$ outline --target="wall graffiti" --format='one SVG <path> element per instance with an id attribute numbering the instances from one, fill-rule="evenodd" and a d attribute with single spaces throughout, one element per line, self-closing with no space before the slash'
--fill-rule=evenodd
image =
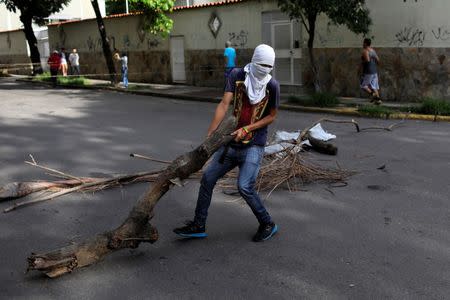
<path id="1" fill-rule="evenodd" d="M 394 35 L 399 44 L 405 44 L 409 46 L 411 46 L 420 47 L 424 45 L 424 43 L 426 36 L 426 32 L 418 28 L 412 27 L 406 27 Z"/>
<path id="2" fill-rule="evenodd" d="M 8 31 L 6 39 L 8 47 L 8 49 L 11 49 L 11 40 L 9 32 Z"/>
<path id="3" fill-rule="evenodd" d="M 405 27 L 400 31 L 395 34 L 395 39 L 400 46 L 403 45 L 414 47 L 420 47 L 424 46 L 426 41 L 431 42 L 434 40 L 438 42 L 446 42 L 450 41 L 450 29 L 445 26 L 437 26 L 427 30 L 416 27 Z"/>
<path id="4" fill-rule="evenodd" d="M 129 49 L 131 45 L 131 42 L 129 37 L 127 34 L 123 36 L 123 42 L 124 48 Z"/>
<path id="5" fill-rule="evenodd" d="M 244 48 L 246 45 L 248 41 L 248 32 L 243 30 L 242 30 L 238 33 L 232 32 L 228 33 L 229 37 L 229 39 L 228 40 L 234 45 L 238 47 Z"/>
<path id="6" fill-rule="evenodd" d="M 450 31 L 445 28 L 446 27 L 441 26 L 434 29 L 431 31 L 433 35 L 436 40 L 446 41 L 450 39 Z"/>
<path id="7" fill-rule="evenodd" d="M 103 39 L 99 38 L 95 40 L 90 35 L 86 41 L 86 44 L 89 50 L 90 51 L 94 52 L 98 50 L 101 50 L 103 46 L 102 40 Z M 116 41 L 115 37 L 111 35 L 112 36 L 108 36 L 107 38 L 108 42 L 109 40 L 110 46 L 114 51 L 116 48 Z"/>
<path id="8" fill-rule="evenodd" d="M 65 45 L 66 41 L 67 34 L 66 33 L 63 27 L 60 27 L 59 31 L 59 35 L 60 41 L 62 44 L 63 45 Z"/>
<path id="9" fill-rule="evenodd" d="M 159 46 L 160 42 L 159 40 L 155 38 L 151 39 L 149 38 L 147 41 L 147 49 L 149 50 L 153 48 L 155 48 Z"/>

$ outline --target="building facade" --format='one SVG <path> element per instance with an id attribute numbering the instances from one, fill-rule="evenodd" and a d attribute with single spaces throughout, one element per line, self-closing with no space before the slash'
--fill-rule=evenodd
<path id="1" fill-rule="evenodd" d="M 307 34 L 297 20 L 292 20 L 278 9 L 276 1 L 260 0 L 231 0 L 222 2 L 195 4 L 176 7 L 170 16 L 174 21 L 174 27 L 168 39 L 148 34 L 142 28 L 143 16 L 138 14 L 127 14 L 105 17 L 105 24 L 112 48 L 129 53 L 129 76 L 131 81 L 166 83 L 178 82 L 201 86 L 219 86 L 223 84 L 223 49 L 227 39 L 232 42 L 237 51 L 238 66 L 242 66 L 251 59 L 253 49 L 262 42 L 274 46 L 277 57 L 273 74 L 281 83 L 284 88 L 295 92 L 312 84 L 306 47 Z M 411 101 L 426 97 L 449 99 L 450 45 L 450 22 L 447 17 L 450 2 L 443 0 L 424 1 L 402 0 L 367 0 L 373 22 L 370 35 L 381 60 L 379 71 L 382 97 L 402 101 Z M 343 96 L 360 96 L 358 70 L 361 59 L 362 36 L 355 35 L 344 27 L 332 25 L 325 16 L 320 16 L 317 22 L 315 46 L 314 50 L 319 68 L 321 82 L 325 89 Z M 83 73 L 107 77 L 106 64 L 103 57 L 100 39 L 95 20 L 90 20 L 63 22 L 49 26 L 49 39 L 51 48 L 79 48 Z"/>

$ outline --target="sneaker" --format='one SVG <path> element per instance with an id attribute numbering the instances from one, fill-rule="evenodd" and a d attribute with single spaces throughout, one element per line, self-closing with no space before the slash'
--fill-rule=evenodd
<path id="1" fill-rule="evenodd" d="M 277 233 L 278 229 L 278 227 L 274 222 L 263 225 L 260 225 L 256 234 L 254 235 L 253 240 L 254 242 L 258 242 L 263 241 L 270 239 L 273 235 Z"/>
<path id="2" fill-rule="evenodd" d="M 198 225 L 198 224 L 193 221 L 188 221 L 185 226 L 177 228 L 174 229 L 173 232 L 182 237 L 189 238 L 204 238 L 208 236 L 205 232 L 205 226 Z"/>

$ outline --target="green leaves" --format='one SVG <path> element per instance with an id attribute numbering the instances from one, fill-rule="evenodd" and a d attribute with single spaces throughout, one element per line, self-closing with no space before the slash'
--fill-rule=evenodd
<path id="1" fill-rule="evenodd" d="M 158 34 L 164 37 L 168 36 L 173 26 L 173 20 L 168 17 L 167 13 L 171 13 L 174 5 L 174 0 L 128 0 L 138 9 L 143 12 L 144 16 L 144 30 L 148 31 L 153 34 Z"/>
<path id="2" fill-rule="evenodd" d="M 44 23 L 46 18 L 53 13 L 57 12 L 61 10 L 63 6 L 70 2 L 70 0 L 41 0 L 37 1 L 27 0 L 0 0 L 0 3 L 4 3 L 9 11 L 16 12 L 20 10 L 21 18 L 32 18 L 36 23 L 40 25 Z"/>
<path id="3" fill-rule="evenodd" d="M 322 13 L 326 14 L 330 19 L 333 24 L 346 26 L 353 32 L 357 34 L 368 34 L 372 22 L 369 15 L 369 11 L 365 6 L 365 0 L 284 0 L 278 0 L 278 5 L 282 11 L 286 12 L 291 18 L 305 19 L 309 19 Z"/>

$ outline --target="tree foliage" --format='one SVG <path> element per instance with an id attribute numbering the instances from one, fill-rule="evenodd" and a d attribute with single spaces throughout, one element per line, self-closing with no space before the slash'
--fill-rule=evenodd
<path id="1" fill-rule="evenodd" d="M 144 30 L 148 31 L 153 34 L 159 34 L 163 36 L 168 36 L 173 26 L 173 20 L 168 17 L 166 13 L 171 13 L 174 5 L 175 0 L 129 0 L 130 3 L 138 10 L 143 12 L 144 18 Z"/>
<path id="2" fill-rule="evenodd" d="M 278 5 L 282 11 L 286 13 L 293 19 L 300 19 L 309 36 L 308 41 L 308 50 L 312 72 L 314 77 L 314 86 L 316 92 L 321 92 L 322 88 L 320 82 L 318 68 L 316 64 L 313 51 L 315 34 L 316 22 L 318 16 L 324 14 L 329 18 L 331 23 L 335 25 L 343 25 L 356 34 L 362 34 L 367 35 L 371 26 L 372 22 L 369 15 L 369 11 L 365 6 L 365 0 L 278 0 Z"/>
<path id="3" fill-rule="evenodd" d="M 318 15 L 323 14 L 327 15 L 333 24 L 338 25 L 344 25 L 357 34 L 368 34 L 372 22 L 369 15 L 369 11 L 365 5 L 365 0 L 282 0 L 278 0 L 278 4 L 282 11 L 288 13 L 291 18 L 302 19 L 308 33 L 310 29 L 306 22 L 311 18 L 316 19 Z"/>
<path id="4" fill-rule="evenodd" d="M 0 3 L 4 3 L 7 9 L 15 13 L 19 11 L 21 14 L 21 21 L 23 17 L 30 17 L 33 21 L 39 25 L 44 25 L 48 16 L 61 10 L 64 5 L 68 4 L 71 0 L 41 0 L 37 1 L 29 0 L 0 0 Z"/>

